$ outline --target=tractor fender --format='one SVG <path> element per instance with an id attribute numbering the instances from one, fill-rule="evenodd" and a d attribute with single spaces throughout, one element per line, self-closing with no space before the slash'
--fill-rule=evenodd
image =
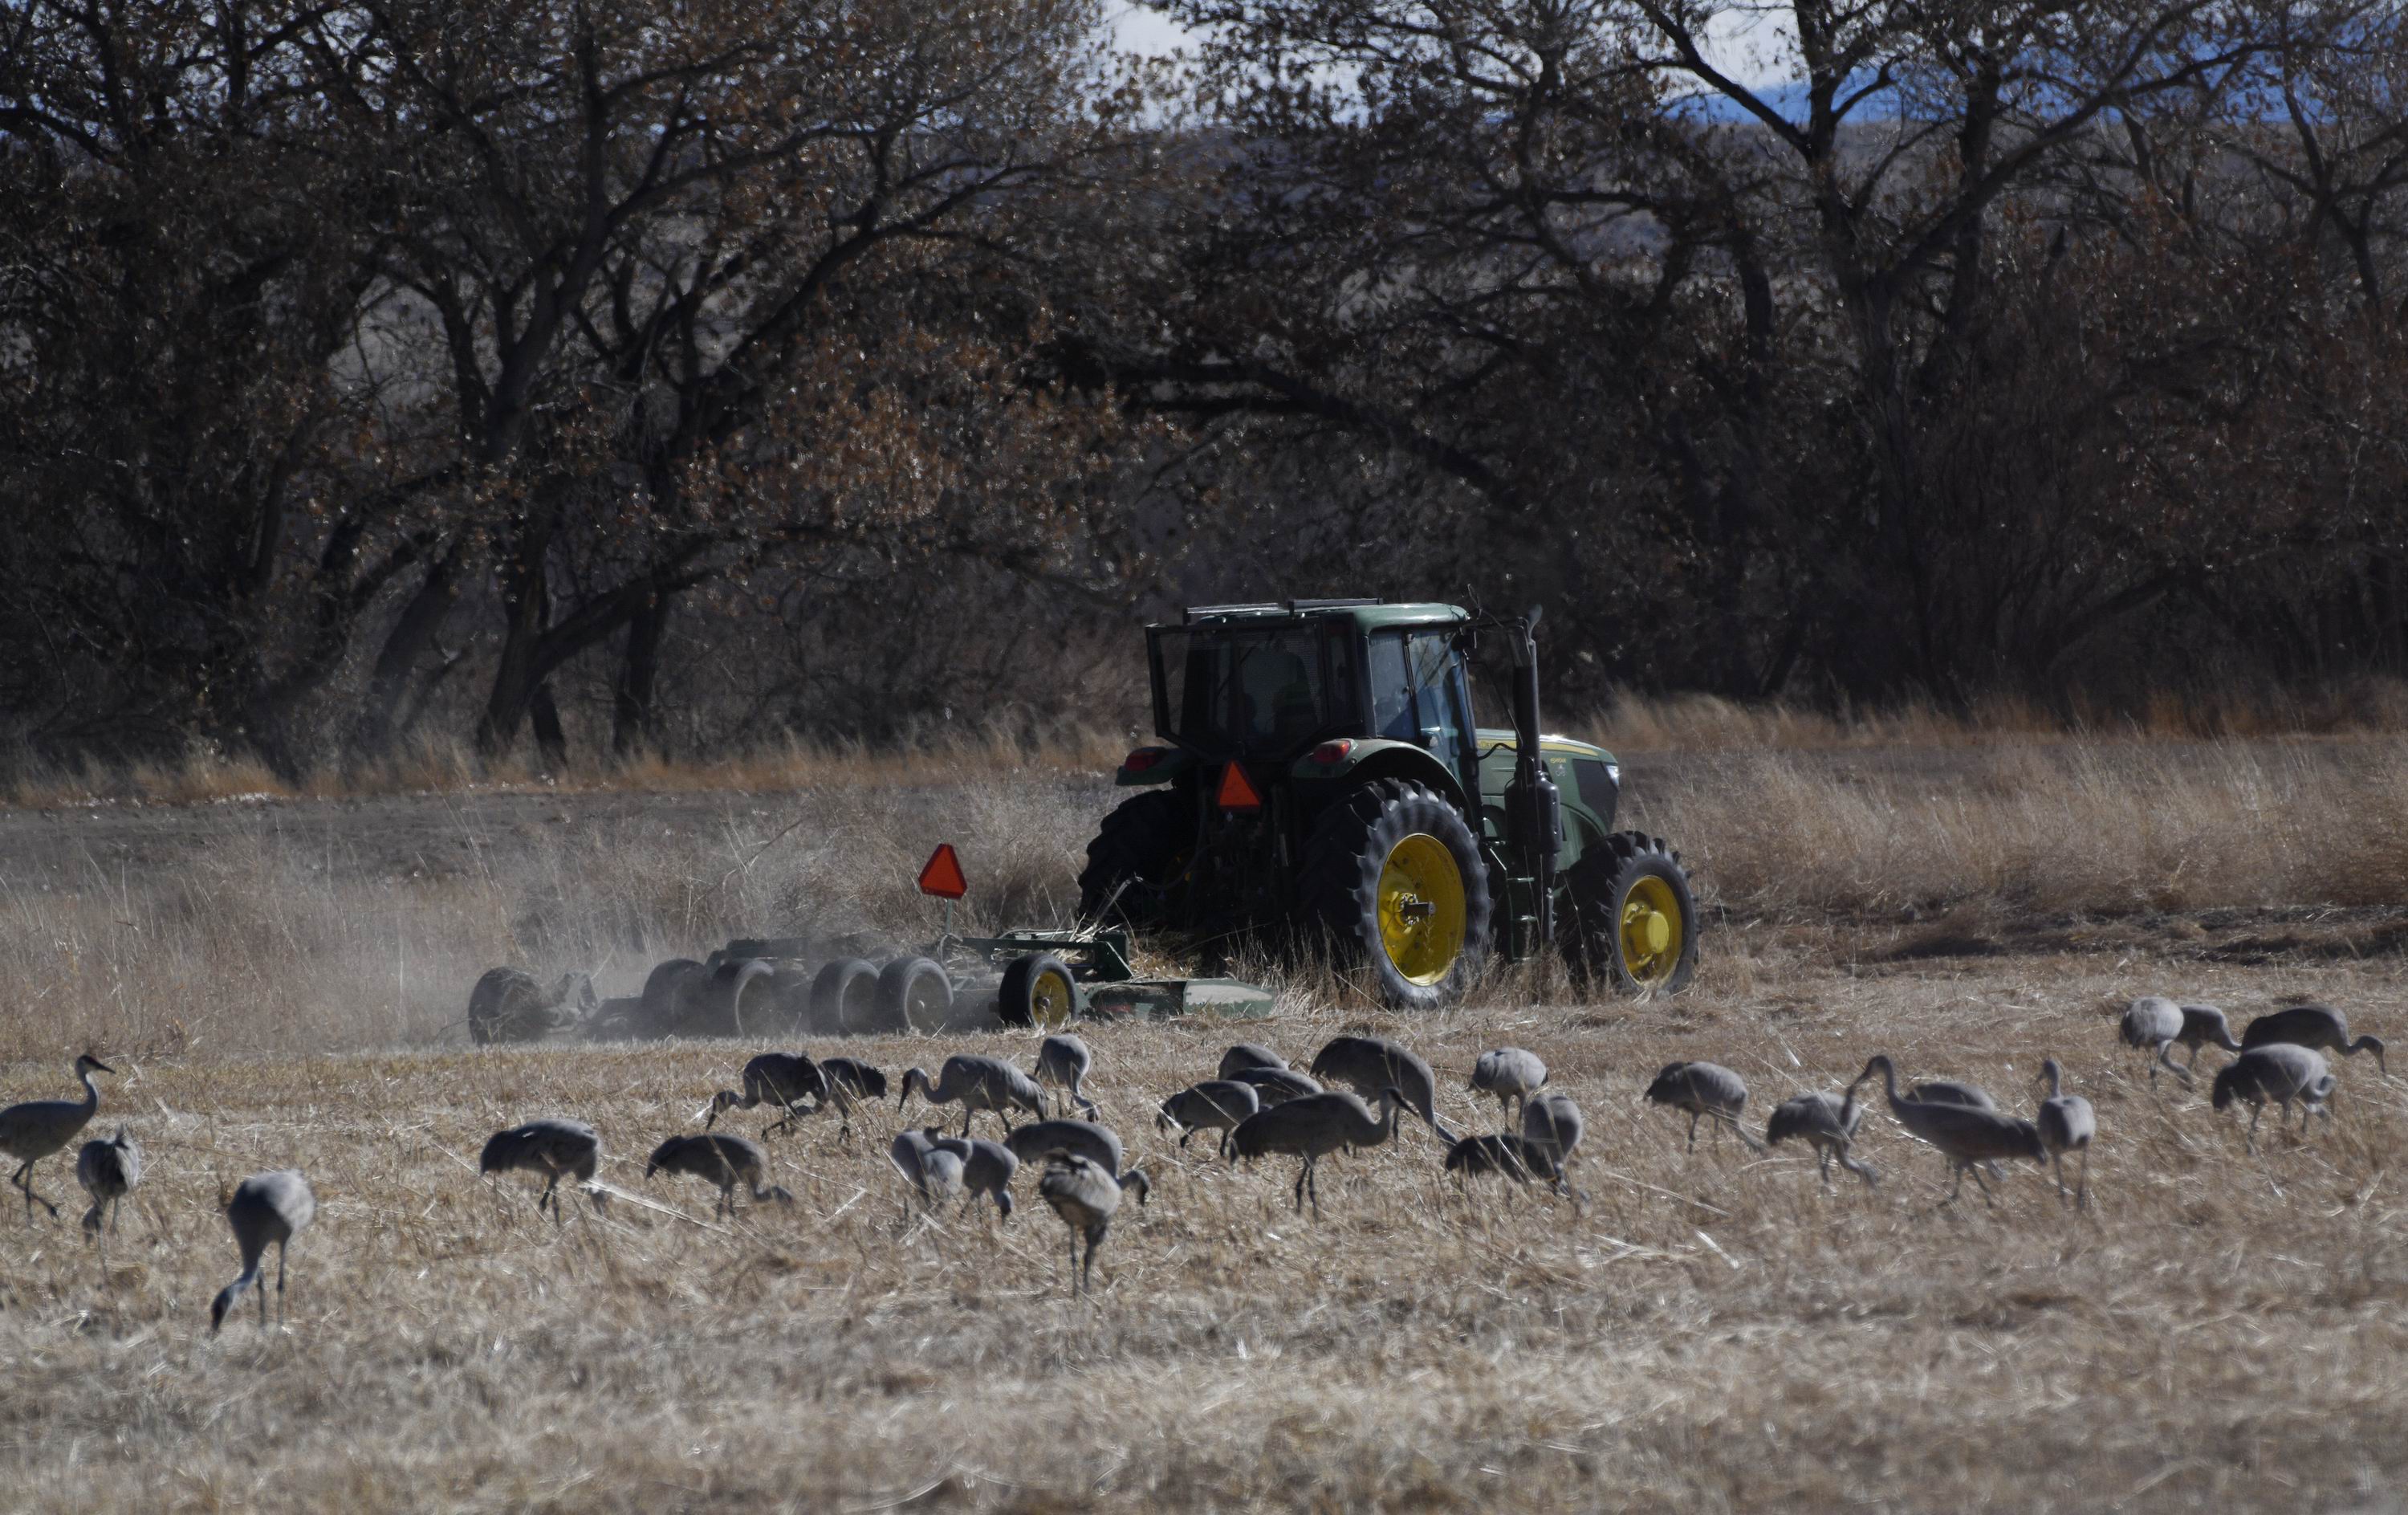
<path id="1" fill-rule="evenodd" d="M 1168 746 L 1140 747 L 1130 754 L 1114 772 L 1113 783 L 1116 787 L 1157 786 L 1169 783 L 1195 770 L 1200 762 L 1197 756 L 1186 749 Z"/>
<path id="2" fill-rule="evenodd" d="M 1420 745 L 1395 739 L 1353 739 L 1346 751 L 1331 762 L 1311 753 L 1291 766 L 1289 779 L 1299 784 L 1339 783 L 1351 786 L 1390 778 L 1424 785 L 1439 793 L 1469 815 L 1475 815 L 1468 808 L 1460 778 L 1451 768 Z"/>

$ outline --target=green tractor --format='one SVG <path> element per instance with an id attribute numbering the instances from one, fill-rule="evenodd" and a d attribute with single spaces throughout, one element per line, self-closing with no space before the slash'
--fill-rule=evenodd
<path id="1" fill-rule="evenodd" d="M 1299 928 L 1370 971 L 1383 1001 L 1401 1007 L 1434 1007 L 1459 998 L 1492 948 L 1517 962 L 1558 945 L 1577 970 L 1631 993 L 1676 993 L 1696 972 L 1698 924 L 1681 859 L 1660 838 L 1613 830 L 1621 772 L 1607 751 L 1540 732 L 1534 611 L 1523 618 L 1477 617 L 1453 605 L 1326 599 L 1201 607 L 1147 631 L 1155 729 L 1167 744 L 1132 751 L 1115 774 L 1117 786 L 1144 787 L 1104 818 L 1080 877 L 1082 918 L 1209 933 Z M 1473 720 L 1469 658 L 1481 634 L 1502 635 L 1513 661 L 1512 730 L 1477 729 Z"/>

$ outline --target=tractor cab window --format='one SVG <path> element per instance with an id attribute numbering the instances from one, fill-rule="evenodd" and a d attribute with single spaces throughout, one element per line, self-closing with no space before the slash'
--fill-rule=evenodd
<path id="1" fill-rule="evenodd" d="M 1371 638 L 1369 658 L 1374 730 L 1381 736 L 1421 744 L 1452 767 L 1463 758 L 1468 733 L 1465 685 L 1450 635 L 1442 631 L 1386 632 Z"/>
<path id="2" fill-rule="evenodd" d="M 1204 752 L 1283 758 L 1331 734 L 1353 730 L 1359 726 L 1361 705 L 1352 659 L 1343 640 L 1314 625 L 1261 629 L 1195 631 L 1169 628 L 1155 634 L 1158 688 L 1157 726 L 1163 735 Z"/>

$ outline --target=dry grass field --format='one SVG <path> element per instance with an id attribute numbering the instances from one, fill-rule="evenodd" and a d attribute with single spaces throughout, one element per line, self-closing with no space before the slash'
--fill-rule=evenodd
<path id="1" fill-rule="evenodd" d="M 1458 1012 L 1400 1019 L 1324 978 L 1287 983 L 1280 1019 L 1243 1028 L 1300 1061 L 1331 1034 L 1366 1026 L 1404 1038 L 1439 1068 L 1451 1124 L 1495 1129 L 1460 1085 L 1478 1050 L 1511 1043 L 1540 1052 L 1591 1121 L 1577 1171 L 1588 1205 L 1455 1187 L 1421 1125 L 1326 1171 L 1324 1219 L 1290 1211 L 1291 1163 L 1236 1170 L 1154 1133 L 1153 1102 L 1211 1069 L 1232 1028 L 1175 1022 L 1098 1032 L 1093 1090 L 1158 1186 L 1113 1226 L 1090 1299 L 1071 1297 L 1063 1229 L 1022 1179 L 1020 1215 L 907 1215 L 883 1153 L 893 1104 L 842 1143 L 826 1117 L 771 1141 L 772 1176 L 796 1197 L 719 1223 L 698 1182 L 643 1179 L 643 1153 L 697 1116 L 755 1046 L 732 1043 L 470 1051 L 456 1025 L 476 973 L 497 962 L 593 969 L 604 992 L 629 992 L 652 960 L 764 929 L 924 937 L 935 923 L 907 881 L 935 840 L 963 844 L 981 922 L 1057 916 L 1102 785 L 1069 768 L 769 793 L 494 793 L 0 811 L 0 1100 L 62 1096 L 82 1046 L 113 1060 L 94 1133 L 126 1123 L 150 1163 L 103 1274 L 66 1162 L 36 1174 L 65 1219 L 0 1217 L 0 1431 L 11 1508 L 190 1509 L 1177 1509 L 2400 1508 L 2408 1479 L 2408 1084 L 2350 1059 L 2329 1122 L 2243 1150 L 2241 1125 L 2116 1046 L 2114 1015 L 2135 993 L 2174 991 L 2249 1014 L 2317 997 L 2401 1046 L 2408 793 L 2398 739 L 1726 750 L 1632 762 L 1633 818 L 1684 846 L 1718 918 L 1698 990 L 1670 1003 L 1583 1003 L 1551 973 L 1503 974 Z M 1859 1146 L 1883 1183 L 1818 1185 L 1810 1153 L 1681 1139 L 1684 1121 L 1638 1101 L 1661 1062 L 1710 1057 L 1750 1079 L 1750 1125 L 1789 1092 L 1842 1084 L 1877 1050 L 1912 1076 L 1970 1077 L 2027 1112 L 2043 1054 L 2100 1109 L 2089 1211 L 2068 1210 L 2032 1169 L 1944 1209 L 1943 1162 L 1875 1109 Z M 208 1330 L 208 1301 L 237 1270 L 217 1197 L 245 1173 L 297 1162 L 319 1186 L 320 1219 L 293 1247 L 288 1328 Z M 496 1126 L 547 1112 L 591 1119 L 605 1134 L 612 1207 L 539 1220 L 532 1178 L 478 1179 L 477 1148 Z M 1026 1060 L 1026 1035 L 850 1044 L 894 1074 L 972 1047 Z"/>

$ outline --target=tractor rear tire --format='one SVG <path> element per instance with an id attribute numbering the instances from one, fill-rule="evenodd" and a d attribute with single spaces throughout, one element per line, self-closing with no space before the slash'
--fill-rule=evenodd
<path id="1" fill-rule="evenodd" d="M 1106 923 L 1140 929 L 1164 924 L 1169 913 L 1167 888 L 1182 871 L 1194 845 L 1194 819 L 1189 803 L 1174 789 L 1154 789 L 1129 798 L 1106 815 L 1087 848 L 1087 861 L 1078 876 L 1082 921 L 1110 916 Z"/>
<path id="2" fill-rule="evenodd" d="M 691 980 L 703 974 L 702 965 L 694 960 L 675 959 L 664 961 L 652 970 L 641 992 L 641 1015 L 633 1033 L 641 1037 L 659 1038 L 677 1034 L 685 1015 Z"/>
<path id="3" fill-rule="evenodd" d="M 1461 814 L 1440 793 L 1420 784 L 1381 779 L 1363 786 L 1330 806 L 1317 820 L 1304 850 L 1297 888 L 1307 925 L 1332 937 L 1342 962 L 1358 962 L 1371 970 L 1381 1000 L 1398 1008 L 1432 1009 L 1458 1001 L 1476 975 L 1491 940 L 1492 894 L 1476 839 Z"/>
<path id="4" fill-rule="evenodd" d="M 1617 992 L 1639 995 L 1673 994 L 1686 988 L 1695 976 L 1698 953 L 1698 919 L 1690 882 L 1678 855 L 1663 839 L 1636 832 L 1617 833 L 1587 850 L 1565 875 L 1568 918 L 1559 923 L 1559 933 L 1572 966 L 1592 982 L 1609 983 Z"/>
<path id="5" fill-rule="evenodd" d="M 540 984 L 524 970 L 506 967 L 492 969 L 481 976 L 472 990 L 467 1017 L 471 1039 L 479 1046 L 532 1040 L 540 1033 L 538 1008 L 544 996 Z"/>
<path id="6" fill-rule="evenodd" d="M 685 1035 L 738 1037 L 762 1034 L 775 1029 L 779 996 L 776 965 L 763 959 L 745 959 L 723 963 L 710 975 L 707 986 L 695 990 L 692 1008 L 680 1031 Z"/>
<path id="7" fill-rule="evenodd" d="M 898 1033 L 910 1031 L 932 1032 L 944 1029 L 950 1016 L 953 998 L 951 980 L 940 964 L 926 957 L 905 957 L 890 961 L 880 973 L 872 1019 L 878 1032 Z"/>
<path id="8" fill-rule="evenodd" d="M 860 958 L 838 958 L 821 967 L 811 985 L 807 1032 L 814 1035 L 864 1034 L 870 1032 L 875 1016 L 879 970 L 874 963 Z"/>
<path id="9" fill-rule="evenodd" d="M 1077 1013 L 1079 997 L 1070 969 L 1058 958 L 1050 954 L 1038 954 L 1014 960 L 1005 967 L 997 995 L 997 1016 L 1007 1025 L 1023 1028 L 1035 1027 L 1050 1032 L 1065 1029 Z"/>

